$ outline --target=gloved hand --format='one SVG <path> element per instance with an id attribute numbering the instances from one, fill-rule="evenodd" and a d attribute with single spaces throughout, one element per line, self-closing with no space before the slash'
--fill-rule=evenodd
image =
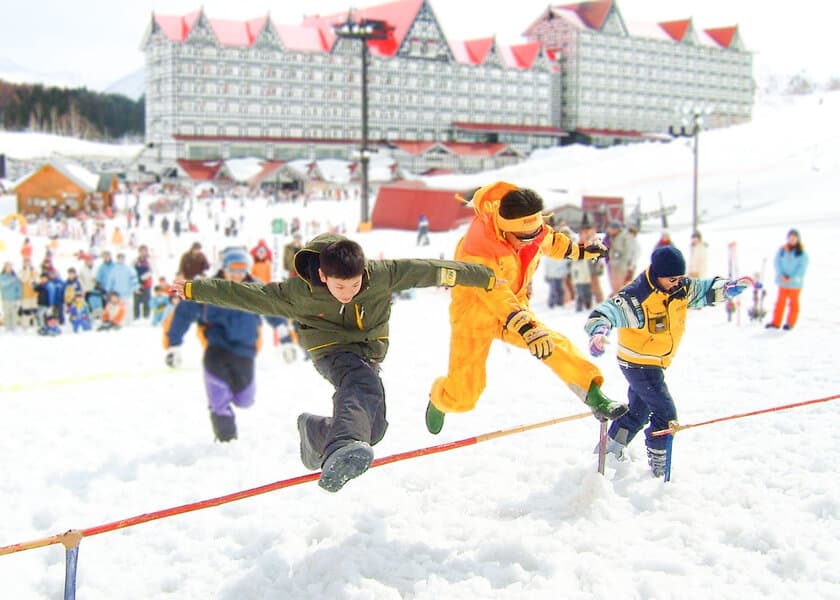
<path id="1" fill-rule="evenodd" d="M 609 251 L 605 245 L 596 239 L 593 240 L 585 244 L 579 244 L 581 259 L 599 259 L 607 256 Z"/>
<path id="2" fill-rule="evenodd" d="M 608 338 L 609 328 L 605 325 L 600 325 L 591 333 L 588 346 L 590 354 L 595 357 L 598 357 L 604 354 L 605 350 L 605 345 L 609 342 Z"/>
<path id="3" fill-rule="evenodd" d="M 171 347 L 167 352 L 165 356 L 165 364 L 171 368 L 178 368 L 181 364 L 181 356 L 179 347 Z"/>
<path id="4" fill-rule="evenodd" d="M 506 324 L 508 330 L 515 331 L 521 336 L 527 345 L 533 356 L 542 360 L 550 356 L 554 348 L 554 344 L 549 331 L 537 325 L 532 314 L 526 310 L 522 310 L 511 313 L 508 317 Z"/>
<path id="5" fill-rule="evenodd" d="M 549 331 L 541 327 L 532 325 L 530 328 L 526 328 L 525 332 L 521 334 L 523 339 L 526 343 L 532 355 L 541 360 L 548 358 L 552 353 L 554 348 L 554 344 Z"/>
<path id="6" fill-rule="evenodd" d="M 524 326 L 531 325 L 535 320 L 533 315 L 530 311 L 522 309 L 522 310 L 512 312 L 508 315 L 505 326 L 506 329 L 522 334 L 521 330 Z"/>
<path id="7" fill-rule="evenodd" d="M 753 284 L 752 280 L 747 277 L 742 277 L 735 280 L 730 280 L 725 284 L 723 289 L 725 297 L 729 299 L 733 298 L 741 294 L 745 290 Z"/>

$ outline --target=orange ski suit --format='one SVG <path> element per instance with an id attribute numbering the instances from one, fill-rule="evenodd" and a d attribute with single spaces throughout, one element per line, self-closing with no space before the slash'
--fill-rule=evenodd
<path id="1" fill-rule="evenodd" d="M 505 239 L 497 224 L 500 201 L 505 194 L 518 187 L 504 182 L 498 182 L 477 190 L 472 200 L 476 214 L 466 233 L 456 247 L 455 260 L 482 264 L 494 270 L 497 280 L 507 281 L 507 285 L 488 291 L 464 287 L 452 288 L 450 310 L 451 335 L 448 374 L 435 380 L 430 398 L 433 405 L 442 412 L 465 412 L 473 409 L 486 385 L 486 360 L 493 340 L 498 339 L 522 349 L 528 346 L 517 332 L 504 329 L 510 313 L 529 308 L 527 291 L 542 254 L 557 258 L 582 259 L 584 250 L 564 235 L 544 225 L 543 233 L 533 242 L 516 251 Z M 566 337 L 538 322 L 538 326 L 550 331 L 554 347 L 553 353 L 542 361 L 583 401 L 591 383 L 602 384 L 603 375 Z"/>

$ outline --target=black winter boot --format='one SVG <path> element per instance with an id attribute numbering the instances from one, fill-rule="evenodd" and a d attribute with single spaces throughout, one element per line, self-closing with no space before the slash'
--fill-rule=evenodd
<path id="1" fill-rule="evenodd" d="M 220 415 L 211 412 L 210 417 L 213 429 L 216 439 L 220 442 L 226 442 L 237 439 L 237 430 L 234 416 Z"/>

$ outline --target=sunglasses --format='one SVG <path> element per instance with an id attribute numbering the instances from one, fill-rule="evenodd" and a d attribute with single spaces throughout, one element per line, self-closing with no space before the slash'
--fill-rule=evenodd
<path id="1" fill-rule="evenodd" d="M 530 242 L 534 240 L 542 234 L 543 230 L 542 224 L 538 229 L 532 232 L 524 233 L 513 233 L 514 237 L 515 237 L 520 241 L 525 243 Z"/>

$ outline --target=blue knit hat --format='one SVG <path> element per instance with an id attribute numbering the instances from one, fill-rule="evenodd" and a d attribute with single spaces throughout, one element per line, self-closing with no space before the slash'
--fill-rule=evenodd
<path id="1" fill-rule="evenodd" d="M 686 264 L 683 255 L 678 249 L 670 245 L 657 248 L 652 254 L 651 258 L 650 275 L 652 280 L 661 277 L 673 277 L 685 275 L 686 269 Z"/>
<path id="2" fill-rule="evenodd" d="M 250 258 L 246 249 L 242 247 L 229 247 L 223 250 L 222 264 L 225 271 L 236 273 L 247 273 L 250 266 Z"/>

